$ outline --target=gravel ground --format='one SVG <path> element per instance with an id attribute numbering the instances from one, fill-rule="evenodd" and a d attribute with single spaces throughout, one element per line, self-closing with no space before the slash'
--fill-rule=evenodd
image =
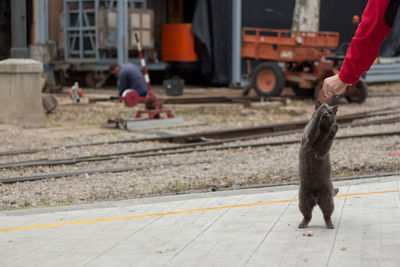
<path id="1" fill-rule="evenodd" d="M 100 169 L 165 164 L 161 167 L 154 167 L 128 172 L 86 175 L 13 184 L 0 184 L 0 209 L 20 208 L 70 204 L 150 196 L 163 194 L 180 193 L 202 190 L 221 190 L 261 184 L 273 184 L 297 181 L 297 171 L 299 144 L 186 153 L 155 157 L 135 158 L 126 156 L 114 160 L 89 163 L 85 162 L 74 165 L 48 166 L 29 168 L 16 168 L 0 170 L 0 177 L 4 178 L 81 170 L 96 170 Z M 170 105 L 176 116 L 186 120 L 183 125 L 144 129 L 130 132 L 100 127 L 107 118 L 120 116 L 125 117 L 131 116 L 136 109 L 125 108 L 119 103 L 106 103 L 71 105 L 67 99 L 59 97 L 60 105 L 54 113 L 49 115 L 46 129 L 25 129 L 0 124 L 0 133 L 1 151 L 42 148 L 143 137 L 260 125 L 271 123 L 309 119 L 313 110 L 313 100 L 287 101 L 286 106 L 279 102 L 253 103 L 250 108 L 239 104 Z M 330 153 L 334 176 L 358 175 L 377 172 L 400 171 L 399 157 L 389 156 L 390 152 L 400 151 L 400 136 L 355 139 L 335 140 Z M 89 156 L 126 151 L 170 146 L 175 144 L 148 142 L 94 146 L 67 149 L 63 147 L 58 149 L 40 153 L 0 157 L 0 163 L 48 158 L 57 159 L 81 156 Z M 347 104 L 344 100 L 339 109 L 339 114 L 344 114 L 400 105 L 400 97 L 371 97 L 363 104 Z M 398 130 L 400 123 L 383 125 L 340 129 L 337 135 Z M 236 142 L 236 144 L 244 144 L 283 140 L 300 140 L 301 134 L 295 134 Z M 383 86 L 370 86 L 370 93 L 400 92 L 399 83 Z M 222 89 L 218 90 L 204 90 L 208 93 L 224 95 L 240 95 L 240 91 Z M 182 164 L 178 166 L 170 166 L 170 164 Z M 186 97 L 196 93 L 190 92 Z"/>

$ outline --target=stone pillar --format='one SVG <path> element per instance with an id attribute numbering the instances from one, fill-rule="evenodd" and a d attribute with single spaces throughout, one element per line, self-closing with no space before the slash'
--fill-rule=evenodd
<path id="1" fill-rule="evenodd" d="M 43 66 L 41 62 L 30 59 L 7 59 L 0 62 L 0 123 L 16 125 L 26 127 L 45 127 L 45 118 L 44 111 L 42 106 L 40 77 L 43 70 Z"/>

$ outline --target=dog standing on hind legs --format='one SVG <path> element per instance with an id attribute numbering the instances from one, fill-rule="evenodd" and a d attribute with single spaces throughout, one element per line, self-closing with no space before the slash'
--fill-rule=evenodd
<path id="1" fill-rule="evenodd" d="M 331 107 L 318 101 L 316 101 L 315 110 L 309 122 L 306 126 L 302 137 L 299 158 L 299 176 L 300 180 L 299 195 L 299 209 L 303 215 L 303 219 L 298 228 L 306 228 L 311 220 L 313 207 L 318 205 L 322 212 L 326 226 L 329 230 L 334 228 L 331 218 L 334 208 L 334 202 L 333 198 L 338 192 L 338 188 L 334 188 L 331 179 L 331 165 L 329 155 L 329 151 L 338 129 L 338 125 L 336 121 L 337 106 Z"/>

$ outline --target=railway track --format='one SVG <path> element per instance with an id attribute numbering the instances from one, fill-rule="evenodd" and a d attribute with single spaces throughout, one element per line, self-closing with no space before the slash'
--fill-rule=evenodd
<path id="1" fill-rule="evenodd" d="M 400 97 L 400 93 L 392 92 L 394 93 L 377 93 L 369 94 L 368 97 Z"/>
<path id="2" fill-rule="evenodd" d="M 0 156 L 8 156 L 26 154 L 31 154 L 59 149 L 66 149 L 80 147 L 119 144 L 145 142 L 158 142 L 181 143 L 200 143 L 208 139 L 215 139 L 215 142 L 222 142 L 226 139 L 226 142 L 237 141 L 232 138 L 253 138 L 279 135 L 283 133 L 287 134 L 294 133 L 304 128 L 308 121 L 309 120 L 300 120 L 300 121 L 277 123 L 258 126 L 215 131 L 200 132 L 187 134 L 145 138 L 138 138 L 112 141 L 81 144 L 62 146 L 56 146 L 51 148 L 18 150 L 14 151 L 6 151 L 0 152 Z M 337 116 L 337 123 L 347 125 L 353 121 L 378 116 L 383 116 L 396 114 L 400 112 L 400 106 L 388 107 L 390 108 L 375 109 L 370 111 L 354 113 Z M 389 123 L 396 122 L 398 118 L 392 120 L 388 119 L 384 120 L 377 120 L 374 122 L 354 123 L 354 126 Z"/>
<path id="3" fill-rule="evenodd" d="M 43 159 L 14 162 L 0 164 L 0 169 L 23 167 L 48 166 L 57 165 L 69 165 L 84 162 L 90 162 L 111 160 L 126 156 L 139 158 L 140 157 L 145 157 L 167 155 L 172 154 L 189 153 L 195 151 L 200 151 L 217 150 L 247 147 L 246 145 L 240 146 L 230 146 L 216 147 L 217 145 L 221 145 L 225 143 L 258 139 L 266 137 L 271 137 L 285 135 L 299 133 L 303 131 L 303 129 L 298 129 L 294 130 L 280 131 L 270 133 L 250 135 L 246 136 L 224 139 L 220 140 L 204 141 L 189 143 L 167 147 L 159 147 L 148 149 L 122 152 L 80 157 L 69 158 L 53 160 Z M 346 123 L 341 125 L 341 127 L 356 127 L 370 125 L 374 125 L 400 122 L 400 117 L 395 117 L 393 118 L 381 119 L 364 122 L 354 123 Z M 279 142 L 276 144 L 274 142 L 267 143 L 265 144 L 277 145 L 282 144 Z M 204 149 L 197 148 L 205 146 L 209 146 L 208 148 Z M 381 133 L 377 133 L 377 135 L 385 135 Z M 356 136 L 360 138 L 364 136 Z"/>
<path id="4" fill-rule="evenodd" d="M 170 98 L 158 99 L 165 104 L 196 104 L 219 103 L 235 103 L 235 104 L 239 103 L 264 102 L 278 101 L 279 102 L 286 103 L 287 99 L 292 99 L 301 100 L 306 98 L 299 96 L 284 96 L 270 97 L 250 96 L 238 97 L 216 96 L 211 96 L 207 97 L 197 97 L 185 98 L 179 97 L 181 98 Z M 90 103 L 104 102 L 111 101 L 120 101 L 120 100 L 108 97 L 104 97 L 102 98 L 89 98 L 88 101 Z"/>
<path id="5" fill-rule="evenodd" d="M 0 179 L 0 183 L 9 183 L 30 181 L 44 179 L 65 177 L 85 174 L 106 173 L 124 172 L 128 171 L 145 169 L 163 166 L 177 166 L 195 164 L 206 163 L 208 162 L 194 162 L 196 163 L 174 164 L 161 164 L 146 166 L 138 166 L 122 168 L 95 170 L 87 170 L 72 172 L 66 172 L 31 176 L 6 178 Z M 145 153 L 136 151 L 124 152 L 124 156 L 128 155 L 136 158 L 140 157 L 159 156 L 175 154 L 179 154 L 197 152 L 203 152 L 213 150 L 222 150 L 231 149 L 250 148 L 272 146 L 294 144 L 300 143 L 300 139 L 290 139 L 292 140 L 264 142 L 249 144 L 230 145 L 219 147 L 213 147 L 197 149 L 185 149 L 181 150 L 177 149 L 172 151 L 150 152 Z M 114 153 L 116 154 L 102 155 L 93 160 L 87 157 L 85 157 L 74 159 L 68 159 L 40 162 L 11 163 L 2 165 L 1 168 L 31 167 L 42 166 L 48 166 L 66 164 L 74 164 L 85 161 L 111 160 L 121 156 L 121 153 Z M 335 139 L 366 138 L 370 137 L 385 136 L 400 135 L 400 131 L 392 131 L 388 132 L 379 132 L 363 134 L 354 134 L 341 136 L 337 136 Z"/>
<path id="6" fill-rule="evenodd" d="M 20 177 L 21 176 L 0 179 L 0 183 L 6 184 L 10 183 L 23 182 L 39 180 L 45 179 L 66 177 L 89 174 L 113 173 L 126 172 L 130 171 L 147 169 L 161 167 L 172 167 L 185 165 L 186 166 L 197 164 L 211 163 L 208 161 L 197 161 L 195 162 L 191 162 L 183 164 L 168 163 L 160 164 L 155 164 L 143 166 L 132 166 L 121 168 L 109 168 L 97 170 L 86 170 L 71 172 L 54 173 L 48 174 L 28 176 Z"/>
<path id="7" fill-rule="evenodd" d="M 269 97 L 253 96 L 242 96 L 234 97 L 220 96 L 198 97 L 191 97 L 169 98 L 159 99 L 165 104 L 172 104 L 170 105 L 179 104 L 194 104 L 227 103 L 238 104 L 242 103 L 263 102 L 267 102 L 276 101 L 286 103 L 288 99 L 293 100 L 302 100 L 311 99 L 310 96 L 282 95 L 284 96 Z M 369 94 L 368 97 L 399 97 L 400 93 L 394 93 L 379 93 Z M 88 101 L 89 103 L 93 103 L 109 101 L 120 101 L 113 98 L 107 97 L 103 97 L 101 98 L 89 98 Z"/>
<path id="8" fill-rule="evenodd" d="M 178 143 L 178 144 L 166 147 L 154 147 L 154 148 L 96 155 L 51 160 L 44 158 L 13 162 L 0 164 L 0 169 L 21 169 L 45 166 L 70 165 L 85 162 L 89 163 L 94 162 L 115 160 L 123 157 L 136 158 L 140 158 L 197 152 L 202 152 L 214 150 L 228 150 L 244 148 L 276 146 L 281 145 L 296 144 L 300 142 L 299 138 L 282 141 L 256 142 L 237 144 L 228 144 L 233 142 L 255 140 L 260 138 L 294 134 L 302 132 L 308 120 L 290 122 L 277 123 L 254 127 L 250 127 L 217 131 L 213 131 L 161 137 L 130 139 L 106 142 L 102 142 L 64 146 L 59 146 L 50 148 L 2 152 L 0 156 L 10 156 L 31 153 L 44 152 L 62 148 L 62 149 L 110 144 L 115 144 L 150 141 Z M 376 109 L 365 112 L 361 112 L 337 116 L 337 121 L 341 124 L 340 128 L 351 127 L 357 127 L 369 125 L 376 125 L 400 122 L 400 116 L 394 116 L 399 113 L 400 106 L 394 106 L 389 108 Z M 0 183 L 12 183 L 44 179 L 64 177 L 86 174 L 124 172 L 164 166 L 177 166 L 186 164 L 175 165 L 171 163 L 167 164 L 163 164 L 143 166 L 133 166 L 121 168 L 112 168 L 96 170 L 81 170 L 70 172 L 49 173 L 45 174 L 17 177 L 11 177 L 0 179 Z M 400 131 L 377 132 L 364 134 L 355 134 L 340 136 L 335 139 L 363 138 L 381 136 L 400 135 Z M 392 116 L 389 118 L 381 118 L 375 119 L 376 116 Z M 356 120 L 370 119 L 367 121 L 356 122 Z"/>
<path id="9" fill-rule="evenodd" d="M 312 97 L 308 96 L 284 95 L 286 96 L 268 97 L 253 96 L 239 97 L 213 96 L 209 97 L 182 98 L 175 98 L 161 99 L 166 104 L 196 104 L 217 103 L 231 103 L 235 104 L 240 103 L 267 102 L 277 101 L 285 104 L 288 99 L 293 100 L 308 100 Z M 375 93 L 373 94 L 369 94 L 368 97 L 399 97 L 400 93 Z"/>

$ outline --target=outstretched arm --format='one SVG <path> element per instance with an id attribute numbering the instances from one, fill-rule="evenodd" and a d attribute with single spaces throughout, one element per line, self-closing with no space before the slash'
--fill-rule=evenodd
<path id="1" fill-rule="evenodd" d="M 322 89 L 327 99 L 322 100 L 328 100 L 334 95 L 339 95 L 344 94 L 347 84 L 355 84 L 359 80 L 361 75 L 369 69 L 378 55 L 380 46 L 390 31 L 393 26 L 394 19 L 398 8 L 400 4 L 400 0 L 369 0 L 367 5 L 362 15 L 361 21 L 352 40 L 339 74 L 325 79 L 324 84 Z"/>

